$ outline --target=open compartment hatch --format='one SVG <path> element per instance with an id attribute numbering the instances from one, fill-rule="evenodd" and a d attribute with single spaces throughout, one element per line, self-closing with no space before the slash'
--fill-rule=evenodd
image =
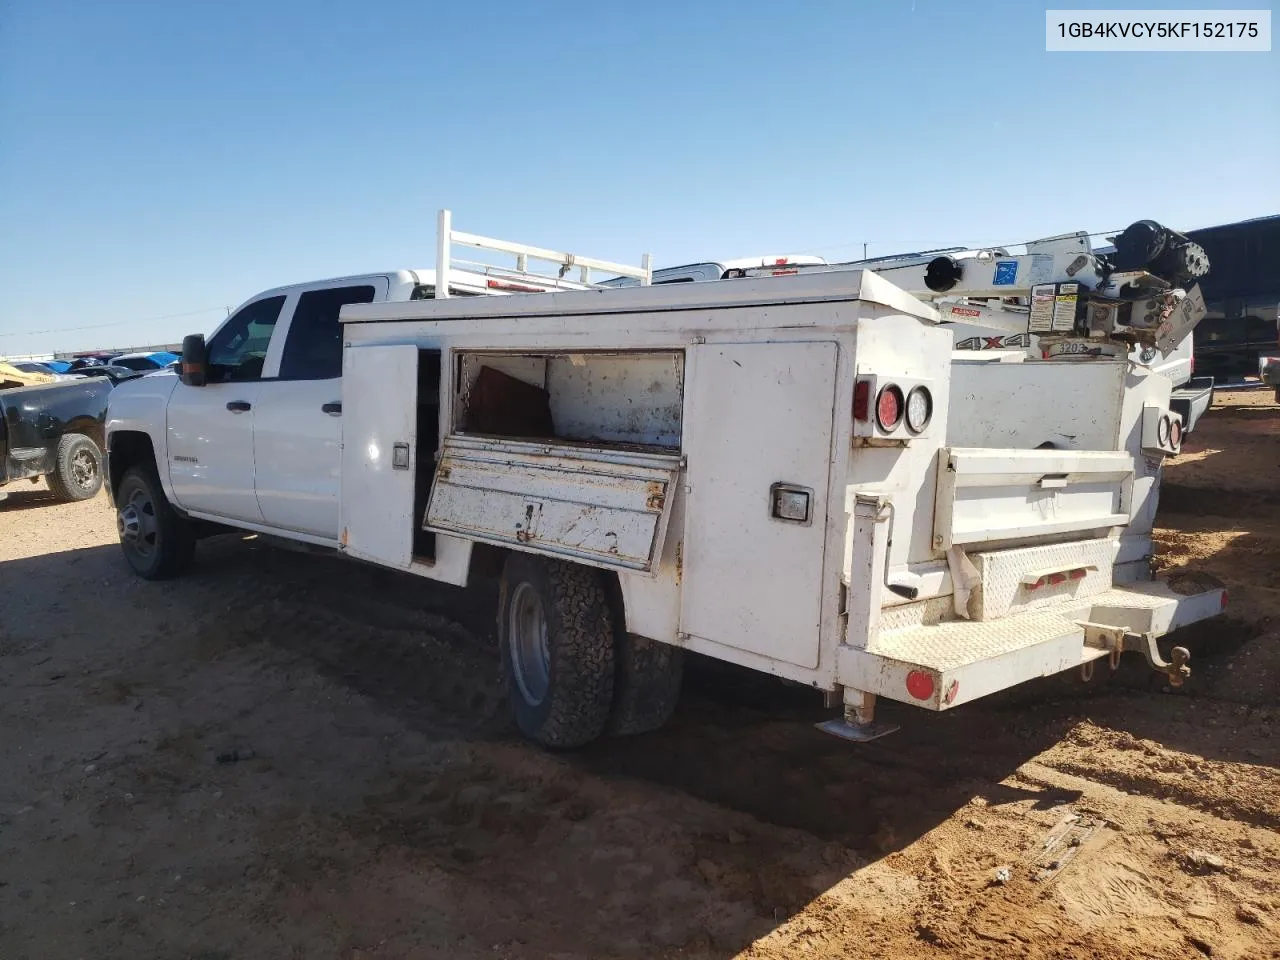
<path id="1" fill-rule="evenodd" d="M 653 453 L 568 443 L 457 435 L 445 438 L 425 519 L 426 528 L 435 533 L 463 535 L 482 542 L 568 559 L 610 569 L 653 573 L 660 557 L 681 462 L 679 453 Z"/>

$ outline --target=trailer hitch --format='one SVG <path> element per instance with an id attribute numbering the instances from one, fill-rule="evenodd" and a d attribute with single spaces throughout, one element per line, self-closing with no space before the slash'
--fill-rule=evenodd
<path id="1" fill-rule="evenodd" d="M 1171 659 L 1166 661 L 1159 650 L 1156 635 L 1152 633 L 1133 633 L 1119 627 L 1082 622 L 1086 645 L 1109 651 L 1109 658 L 1112 669 L 1119 667 L 1120 656 L 1125 652 L 1140 652 L 1151 668 L 1167 677 L 1170 686 L 1179 688 L 1192 673 L 1189 665 L 1190 653 L 1185 647 L 1177 646 L 1171 649 Z"/>

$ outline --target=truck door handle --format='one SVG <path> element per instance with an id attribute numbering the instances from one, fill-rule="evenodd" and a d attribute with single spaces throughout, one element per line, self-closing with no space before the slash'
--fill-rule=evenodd
<path id="1" fill-rule="evenodd" d="M 244 401 L 231 401 L 226 404 L 226 409 L 234 413 L 240 413 L 248 411 L 251 409 L 251 403 Z"/>
<path id="2" fill-rule="evenodd" d="M 322 412 L 331 416 L 340 416 L 342 412 L 342 402 L 329 402 L 323 404 L 321 407 Z"/>

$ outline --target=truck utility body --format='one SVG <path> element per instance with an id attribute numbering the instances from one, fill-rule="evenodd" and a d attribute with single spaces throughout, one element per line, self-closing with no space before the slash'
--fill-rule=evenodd
<path id="1" fill-rule="evenodd" d="M 218 443 L 175 449 L 152 425 L 192 395 L 238 387 L 237 381 L 201 382 L 217 362 L 215 333 L 204 365 L 197 349 L 170 397 L 145 396 L 126 385 L 112 401 L 110 470 L 126 554 L 144 576 L 172 575 L 190 558 L 189 516 L 335 547 L 348 556 L 447 583 L 466 584 L 477 571 L 503 571 L 498 632 L 516 720 L 527 736 L 552 747 L 575 746 L 602 734 L 653 729 L 671 713 L 684 649 L 702 653 L 824 690 L 845 704 L 831 731 L 861 740 L 887 731 L 873 716 L 877 696 L 941 711 L 1024 681 L 1139 650 L 1177 685 L 1186 662 L 1162 660 L 1154 638 L 1220 611 L 1226 594 L 1218 585 L 1189 589 L 1150 577 L 1150 526 L 1162 458 L 1175 450 L 1168 379 L 1134 370 L 1123 355 L 1078 362 L 958 363 L 936 309 L 869 271 L 837 271 L 737 281 L 558 291 L 525 296 L 349 302 L 341 307 L 341 380 L 326 381 L 341 405 L 323 471 L 300 428 L 246 441 L 255 453 L 239 479 L 222 484 L 225 506 L 195 508 L 225 456 Z M 327 528 L 265 520 L 263 467 L 285 473 Z M 262 389 L 287 356 L 293 334 L 270 333 Z"/>
<path id="2" fill-rule="evenodd" d="M 1088 385 L 1061 379 L 1070 396 L 1038 387 L 1039 370 L 1079 371 L 1054 361 L 983 366 L 974 390 L 1041 394 L 1037 410 L 1020 409 L 1002 447 L 981 443 L 1011 411 L 982 411 L 983 400 L 953 408 L 951 338 L 931 309 L 870 272 L 855 272 L 722 284 L 344 309 L 345 379 L 357 416 L 346 421 L 340 539 L 351 554 L 435 578 L 460 583 L 478 543 L 603 568 L 618 577 L 625 631 L 844 694 L 854 732 L 867 733 L 871 695 L 943 710 L 1013 684 L 1139 647 L 1154 655 L 1149 639 L 1221 610 L 1220 588 L 1187 595 L 1148 577 L 1117 583 L 1113 571 L 1121 531 L 1147 504 L 1168 440 L 1157 437 L 1160 417 L 1168 418 L 1168 380 L 1130 375 L 1124 358 L 1090 363 Z M 439 417 L 426 438 L 416 435 L 417 384 L 439 382 Z M 1040 438 L 1070 434 L 1091 442 L 1085 449 L 1037 449 Z M 413 512 L 414 476 L 432 473 L 425 512 Z M 952 417 L 971 418 L 966 446 L 946 442 Z M 435 535 L 429 556 L 414 551 L 414 537 L 421 528 Z M 364 374 L 391 368 L 397 380 Z"/>

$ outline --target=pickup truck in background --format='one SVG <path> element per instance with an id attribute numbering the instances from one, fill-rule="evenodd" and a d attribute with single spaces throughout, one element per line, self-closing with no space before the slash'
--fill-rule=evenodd
<path id="1" fill-rule="evenodd" d="M 66 380 L 0 389 L 0 502 L 6 497 L 4 485 L 25 479 L 35 482 L 45 476 L 55 497 L 65 501 L 85 500 L 96 495 L 103 485 L 102 452 L 107 405 L 114 383 L 108 378 Z"/>

